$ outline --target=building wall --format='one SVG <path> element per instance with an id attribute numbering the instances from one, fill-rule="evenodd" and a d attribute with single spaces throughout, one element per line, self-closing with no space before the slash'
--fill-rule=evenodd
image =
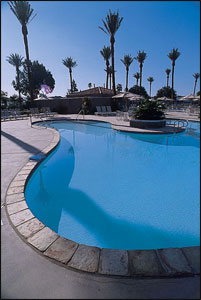
<path id="1" fill-rule="evenodd" d="M 35 101 L 35 103 L 38 108 L 44 107 L 50 107 L 51 110 L 63 114 L 61 113 L 68 114 L 78 114 L 81 109 L 82 101 L 83 97 L 78 98 L 72 97 L 74 98 L 66 98 L 60 99 L 62 98 L 57 98 L 49 100 L 39 100 Z M 112 97 L 88 97 L 91 101 L 91 113 L 94 113 L 96 110 L 96 106 L 107 105 L 111 105 L 112 101 Z"/>

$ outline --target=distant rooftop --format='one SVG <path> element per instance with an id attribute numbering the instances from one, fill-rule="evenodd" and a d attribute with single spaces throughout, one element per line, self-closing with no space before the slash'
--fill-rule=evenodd
<path id="1" fill-rule="evenodd" d="M 96 87 L 92 88 L 78 92 L 76 92 L 72 94 L 67 95 L 68 99 L 70 97 L 75 97 L 92 96 L 112 96 L 114 95 L 113 90 L 102 87 Z"/>

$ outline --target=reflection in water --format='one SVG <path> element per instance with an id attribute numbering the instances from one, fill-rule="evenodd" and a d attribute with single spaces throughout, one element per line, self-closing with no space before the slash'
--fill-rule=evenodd
<path id="1" fill-rule="evenodd" d="M 160 230 L 152 226 L 141 224 L 134 218 L 131 223 L 123 218 L 118 218 L 111 215 L 105 210 L 91 197 L 86 193 L 81 190 L 72 187 L 70 184 L 76 166 L 76 162 L 74 148 L 76 148 L 76 140 L 86 136 L 79 134 L 84 132 L 93 135 L 93 130 L 86 126 L 81 130 L 79 125 L 75 130 L 72 123 L 68 128 L 72 133 L 72 141 L 73 145 L 65 138 L 69 137 L 63 131 L 60 145 L 39 167 L 35 172 L 28 183 L 25 194 L 28 205 L 34 215 L 50 228 L 62 235 L 77 242 L 85 243 L 85 236 L 91 235 L 90 242 L 86 244 L 95 246 L 120 249 L 149 249 L 158 248 L 160 243 L 160 248 L 173 247 L 190 246 L 197 245 L 197 237 L 189 234 L 184 231 L 171 231 Z M 107 129 L 101 133 L 106 141 L 107 154 L 112 155 L 111 160 L 115 155 L 115 147 L 111 148 L 111 144 L 115 144 L 117 133 Z M 144 141 L 159 143 L 163 144 L 163 140 L 161 136 L 149 136 L 149 140 L 145 135 L 137 135 L 137 137 Z M 136 138 L 131 135 L 127 138 Z M 76 232 L 77 239 L 73 238 Z M 82 144 L 85 145 L 86 139 Z M 82 157 L 83 161 L 86 158 Z"/>

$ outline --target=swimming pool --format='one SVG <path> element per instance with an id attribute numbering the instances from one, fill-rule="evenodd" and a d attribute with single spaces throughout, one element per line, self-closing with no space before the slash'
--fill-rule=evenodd
<path id="1" fill-rule="evenodd" d="M 60 132 L 61 140 L 57 148 L 43 161 L 30 178 L 26 187 L 25 196 L 29 208 L 38 219 L 60 235 L 81 244 L 103 248 L 128 249 L 151 249 L 175 247 L 197 246 L 200 242 L 199 204 L 200 194 L 199 186 L 200 178 L 200 123 L 190 122 L 186 131 L 178 134 L 162 135 L 135 134 L 117 131 L 112 129 L 110 124 L 98 122 L 69 122 L 52 122 L 43 124 L 55 128 Z"/>

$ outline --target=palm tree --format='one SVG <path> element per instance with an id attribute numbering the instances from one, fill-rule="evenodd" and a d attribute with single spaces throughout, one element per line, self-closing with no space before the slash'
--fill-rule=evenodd
<path id="1" fill-rule="evenodd" d="M 136 78 L 136 84 L 138 87 L 138 81 L 140 78 L 140 73 L 139 72 L 135 72 L 137 73 L 133 74 L 133 77 Z"/>
<path id="2" fill-rule="evenodd" d="M 152 77 L 147 78 L 148 82 L 149 80 L 150 86 L 150 98 L 151 96 L 151 85 L 154 80 L 154 78 Z"/>
<path id="3" fill-rule="evenodd" d="M 179 53 L 178 48 L 173 48 L 171 52 L 168 55 L 169 59 L 170 58 L 172 62 L 172 88 L 171 86 L 172 90 L 172 99 L 174 99 L 174 93 L 173 95 L 174 85 L 174 72 L 175 62 L 180 55 L 180 51 Z"/>
<path id="4" fill-rule="evenodd" d="M 131 55 L 125 55 L 123 59 L 121 59 L 122 63 L 125 65 L 126 69 L 126 87 L 125 89 L 127 93 L 128 90 L 128 78 L 129 68 L 134 59 L 134 58 L 131 57 Z"/>
<path id="5" fill-rule="evenodd" d="M 109 73 L 108 72 L 109 64 L 109 60 L 111 56 L 111 51 L 110 47 L 108 47 L 104 46 L 104 47 L 100 52 L 104 59 L 106 63 L 106 71 L 107 69 L 106 74 L 107 72 L 106 79 L 106 87 L 108 90 L 108 77 Z"/>
<path id="6" fill-rule="evenodd" d="M 110 89 L 112 89 L 112 83 L 111 85 L 112 77 L 112 73 L 113 69 L 112 71 L 112 66 L 109 66 L 108 69 L 105 69 L 106 72 L 108 72 L 109 79 L 110 85 Z M 115 70 L 114 72 L 116 72 Z"/>
<path id="7" fill-rule="evenodd" d="M 76 61 L 72 61 L 74 60 L 70 57 L 67 58 L 63 60 L 62 61 L 65 66 L 69 69 L 70 78 L 70 82 L 71 92 L 71 94 L 73 89 L 72 86 L 72 68 L 76 67 L 77 65 Z"/>
<path id="8" fill-rule="evenodd" d="M 114 95 L 116 95 L 115 76 L 114 56 L 114 48 L 115 38 L 115 34 L 119 28 L 123 19 L 123 17 L 120 18 L 119 16 L 119 12 L 117 10 L 117 13 L 112 13 L 110 9 L 109 11 L 109 15 L 108 13 L 104 21 L 103 19 L 104 28 L 103 28 L 99 26 L 100 29 L 110 36 L 111 49 L 112 65 L 112 75 L 113 89 Z"/>
<path id="9" fill-rule="evenodd" d="M 28 1 L 9 1 L 8 3 L 10 8 L 19 21 L 22 26 L 22 32 L 24 40 L 25 50 L 28 75 L 29 84 L 30 94 L 31 101 L 33 101 L 33 93 L 32 84 L 31 71 L 29 55 L 28 43 L 27 34 L 28 36 L 27 24 L 31 22 L 36 15 L 36 14 L 33 16 L 31 20 L 30 19 L 32 15 L 34 10 L 30 7 L 30 5 Z"/>
<path id="10" fill-rule="evenodd" d="M 22 66 L 23 62 L 23 57 L 18 54 L 14 53 L 16 54 L 11 54 L 8 58 L 7 56 L 7 61 L 16 68 L 16 72 L 17 86 L 19 94 L 19 102 L 21 97 L 20 92 L 21 92 L 20 85 L 20 69 L 18 69 Z"/>
<path id="11" fill-rule="evenodd" d="M 140 68 L 140 88 L 142 84 L 142 71 L 144 60 L 146 59 L 147 55 L 144 51 L 138 51 L 137 56 L 135 59 L 138 60 Z"/>
<path id="12" fill-rule="evenodd" d="M 200 74 L 198 73 L 194 73 L 196 74 L 193 74 L 194 79 L 195 77 L 195 81 L 194 88 L 193 95 L 195 95 L 195 93 L 197 81 L 200 76 Z"/>
<path id="13" fill-rule="evenodd" d="M 166 69 L 165 71 L 167 75 L 167 89 L 169 86 L 169 75 L 171 71 L 171 69 Z"/>
<path id="14" fill-rule="evenodd" d="M 88 83 L 88 88 L 90 89 L 92 87 L 92 83 Z"/>

